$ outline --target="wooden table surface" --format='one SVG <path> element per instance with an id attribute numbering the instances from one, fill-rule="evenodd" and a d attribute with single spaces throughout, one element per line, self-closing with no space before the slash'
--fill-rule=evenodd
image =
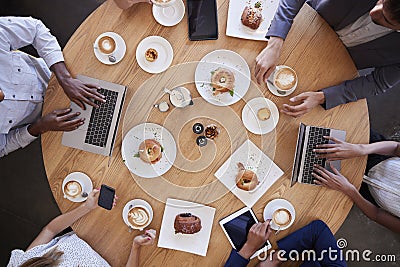
<path id="1" fill-rule="evenodd" d="M 88 174 L 97 188 L 103 183 L 116 188 L 120 203 L 111 211 L 98 209 L 75 223 L 72 228 L 113 266 L 124 266 L 128 257 L 133 237 L 140 232 L 134 231 L 130 234 L 121 217 L 123 206 L 131 199 L 142 198 L 153 206 L 154 218 L 150 226 L 159 232 L 166 198 L 170 197 L 202 203 L 216 208 L 214 221 L 207 256 L 203 257 L 183 252 L 159 248 L 155 245 L 142 249 L 141 266 L 222 266 L 232 249 L 218 223 L 220 219 L 243 207 L 243 203 L 227 190 L 213 175 L 231 153 L 248 138 L 258 146 L 284 171 L 284 175 L 263 195 L 253 208 L 260 221 L 264 207 L 271 199 L 282 198 L 289 200 L 296 208 L 296 221 L 291 228 L 280 233 L 278 240 L 315 219 L 323 219 L 335 233 L 345 219 L 352 205 L 350 199 L 338 192 L 319 187 L 299 184 L 289 187 L 299 123 L 343 129 L 347 131 L 347 141 L 356 143 L 367 142 L 369 135 L 368 111 L 365 99 L 326 111 L 319 107 L 303 117 L 296 119 L 280 114 L 280 119 L 275 131 L 262 136 L 248 133 L 241 122 L 241 111 L 247 100 L 263 95 L 276 103 L 278 107 L 289 102 L 289 97 L 276 97 L 269 92 L 265 85 L 257 87 L 253 73 L 256 55 L 266 46 L 265 42 L 240 39 L 225 36 L 228 1 L 218 0 L 219 40 L 192 42 L 187 39 L 187 16 L 175 27 L 164 27 L 156 23 L 151 14 L 151 5 L 139 4 L 126 11 L 119 10 L 112 1 L 107 1 L 86 19 L 70 39 L 64 50 L 65 62 L 73 75 L 81 74 L 125 85 L 128 89 L 116 142 L 110 166 L 106 157 L 61 146 L 62 132 L 49 132 L 42 136 L 43 157 L 50 187 L 62 213 L 70 210 L 78 205 L 63 198 L 61 186 L 63 179 L 71 172 L 79 171 Z M 279 63 L 290 66 L 297 71 L 299 83 L 294 95 L 304 91 L 315 90 L 354 78 L 358 73 L 346 50 L 331 28 L 310 7 L 305 6 L 297 17 L 283 48 Z M 186 63 L 198 61 L 206 54 L 217 49 L 228 49 L 237 52 L 248 62 L 252 75 L 252 83 L 244 99 L 228 107 L 214 107 L 200 98 L 193 83 L 196 63 Z M 121 156 L 121 145 L 124 134 L 135 125 L 148 121 L 163 125 L 173 134 L 177 144 L 178 155 L 174 165 L 162 178 L 145 179 L 132 175 L 125 166 Z M 139 67 L 135 59 L 136 48 L 141 39 L 151 35 L 159 35 L 170 41 L 174 51 L 174 58 L 170 69 L 164 73 L 156 75 L 148 74 Z M 127 46 L 127 53 L 121 62 L 112 66 L 103 65 L 94 56 L 93 43 L 97 36 L 105 31 L 114 31 L 123 37 Z M 160 92 L 164 86 L 171 87 L 183 84 L 189 88 L 195 101 L 194 105 L 184 109 L 173 109 L 166 113 L 151 108 L 153 104 L 168 98 Z M 195 137 L 190 128 L 195 121 L 218 123 L 221 128 L 221 134 L 215 142 L 200 150 L 194 143 Z M 53 76 L 46 93 L 43 113 L 69 106 L 69 101 Z M 343 161 L 342 172 L 350 181 L 359 186 L 365 169 L 366 157 Z"/>

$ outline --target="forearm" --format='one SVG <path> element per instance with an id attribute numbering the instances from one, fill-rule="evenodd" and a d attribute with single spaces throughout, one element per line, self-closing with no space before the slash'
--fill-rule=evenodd
<path id="1" fill-rule="evenodd" d="M 76 221 L 91 211 L 90 209 L 86 207 L 85 203 L 83 204 L 82 204 L 78 207 L 74 209 L 73 210 L 59 216 L 54 219 L 46 226 L 45 225 L 45 229 L 50 231 L 56 235 L 65 229 L 70 226 Z"/>
<path id="2" fill-rule="evenodd" d="M 375 154 L 391 156 L 400 156 L 400 142 L 390 141 L 382 141 L 380 142 L 373 143 L 369 144 L 365 144 L 361 145 L 360 144 L 363 155 Z"/>
<path id="3" fill-rule="evenodd" d="M 23 127 L 12 130 L 7 134 L 0 134 L 0 157 L 2 157 L 20 148 L 22 148 L 26 146 L 36 139 L 37 137 L 30 134 L 28 130 L 28 125 Z"/>
<path id="4" fill-rule="evenodd" d="M 141 247 L 138 245 L 135 244 L 135 242 L 132 246 L 131 250 L 126 267 L 138 267 L 139 265 L 139 259 Z"/>
<path id="5" fill-rule="evenodd" d="M 354 202 L 357 206 L 367 217 L 376 222 L 380 224 L 397 233 L 400 233 L 400 218 L 397 217 L 380 208 L 377 207 L 370 202 L 363 198 L 356 188 L 353 188 L 351 191 L 346 193 Z"/>
<path id="6" fill-rule="evenodd" d="M 55 75 L 59 83 L 63 88 L 67 81 L 67 80 L 72 78 L 72 77 L 65 64 L 65 62 L 59 62 L 55 64 L 53 64 L 50 68 L 51 70 Z"/>
<path id="7" fill-rule="evenodd" d="M 132 6 L 132 1 L 126 0 L 114 0 L 114 1 L 118 7 L 125 10 L 126 9 L 127 9 Z"/>
<path id="8" fill-rule="evenodd" d="M 279 4 L 278 8 L 276 12 L 266 35 L 267 38 L 274 37 L 272 36 L 279 37 L 285 39 L 293 23 L 295 17 L 305 2 L 305 0 L 295 0 L 297 1 L 289 0 L 281 0 Z"/>
<path id="9" fill-rule="evenodd" d="M 365 76 L 358 77 L 352 80 L 348 80 L 338 85 L 329 87 L 322 90 L 325 96 L 325 104 L 322 106 L 326 109 L 330 109 L 339 105 L 355 101 L 386 92 L 386 90 L 390 89 L 400 82 L 400 66 L 393 65 L 377 68 L 372 73 Z"/>
<path id="10" fill-rule="evenodd" d="M 70 226 L 76 221 L 91 211 L 91 209 L 87 208 L 85 203 L 71 211 L 64 214 L 60 215 L 54 219 L 48 224 L 46 225 L 35 239 L 30 245 L 27 249 L 28 250 L 36 246 L 40 245 L 45 244 L 51 241 L 54 237 L 56 235 L 65 229 Z"/>

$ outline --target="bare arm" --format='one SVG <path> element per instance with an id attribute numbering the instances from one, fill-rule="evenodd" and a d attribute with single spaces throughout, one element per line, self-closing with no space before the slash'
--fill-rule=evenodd
<path id="1" fill-rule="evenodd" d="M 54 219 L 48 224 L 46 225 L 35 239 L 29 246 L 27 250 L 39 245 L 45 244 L 51 241 L 54 237 L 56 235 L 65 229 L 70 226 L 76 221 L 99 206 L 97 205 L 99 194 L 99 190 L 95 189 L 90 193 L 88 198 L 85 203 L 82 204 L 78 207 L 64 214 L 60 215 Z M 116 203 L 114 198 L 114 200 L 114 206 Z"/>
<path id="2" fill-rule="evenodd" d="M 369 144 L 361 145 L 362 149 L 363 151 L 364 149 L 364 155 L 373 154 L 386 155 L 391 156 L 395 156 L 400 157 L 400 142 L 390 141 L 381 141 L 383 142 L 378 142 Z"/>
<path id="3" fill-rule="evenodd" d="M 377 207 L 367 200 L 361 196 L 357 189 L 353 186 L 350 191 L 344 193 L 352 199 L 357 206 L 367 217 L 376 222 L 386 227 L 392 231 L 400 234 L 400 218 L 397 217 L 380 208 Z"/>
<path id="4" fill-rule="evenodd" d="M 316 183 L 325 187 L 339 191 L 347 195 L 360 209 L 367 217 L 376 222 L 380 224 L 397 233 L 400 233 L 400 219 L 393 215 L 382 209 L 377 207 L 370 202 L 364 198 L 360 194 L 355 186 L 350 183 L 346 177 L 345 177 L 336 169 L 331 165 L 333 173 L 319 166 L 314 169 L 313 175 L 316 180 Z"/>
<path id="5" fill-rule="evenodd" d="M 139 235 L 134 238 L 130 254 L 127 262 L 126 267 L 138 267 L 139 265 L 140 251 L 142 246 L 145 245 L 149 245 L 153 244 L 156 237 L 156 233 L 155 229 L 145 230 L 145 234 Z"/>
<path id="6" fill-rule="evenodd" d="M 129 8 L 133 5 L 140 2 L 146 2 L 151 3 L 150 0 L 114 0 L 114 1 L 119 8 L 124 9 L 124 10 Z"/>
<path id="7" fill-rule="evenodd" d="M 384 141 L 368 144 L 353 144 L 342 141 L 332 137 L 323 137 L 330 140 L 334 142 L 334 143 L 318 145 L 314 150 L 318 155 L 319 157 L 323 157 L 332 160 L 339 160 L 357 157 L 363 156 L 371 154 L 376 154 L 392 156 L 400 156 L 400 143 L 392 141 Z"/>

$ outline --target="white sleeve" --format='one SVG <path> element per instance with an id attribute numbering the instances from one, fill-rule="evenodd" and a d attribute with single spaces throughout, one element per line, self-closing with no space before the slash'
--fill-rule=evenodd
<path id="1" fill-rule="evenodd" d="M 62 52 L 56 38 L 52 35 L 47 27 L 39 20 L 29 17 L 0 17 L 0 49 L 4 50 L 8 52 L 32 44 L 37 51 L 40 57 L 44 59 L 49 68 L 54 64 L 58 62 L 64 61 Z"/>
<path id="2" fill-rule="evenodd" d="M 27 130 L 28 126 L 23 127 L 12 130 L 7 134 L 0 134 L 0 157 L 2 157 L 20 148 L 22 148 L 28 145 L 38 137 L 36 137 L 31 135 Z"/>

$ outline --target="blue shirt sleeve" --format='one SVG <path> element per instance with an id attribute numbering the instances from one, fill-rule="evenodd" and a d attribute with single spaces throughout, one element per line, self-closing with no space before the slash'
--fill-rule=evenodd
<path id="1" fill-rule="evenodd" d="M 241 256 L 236 250 L 232 249 L 232 250 L 229 257 L 224 266 L 227 267 L 245 267 L 249 263 L 249 259 L 246 259 Z"/>

